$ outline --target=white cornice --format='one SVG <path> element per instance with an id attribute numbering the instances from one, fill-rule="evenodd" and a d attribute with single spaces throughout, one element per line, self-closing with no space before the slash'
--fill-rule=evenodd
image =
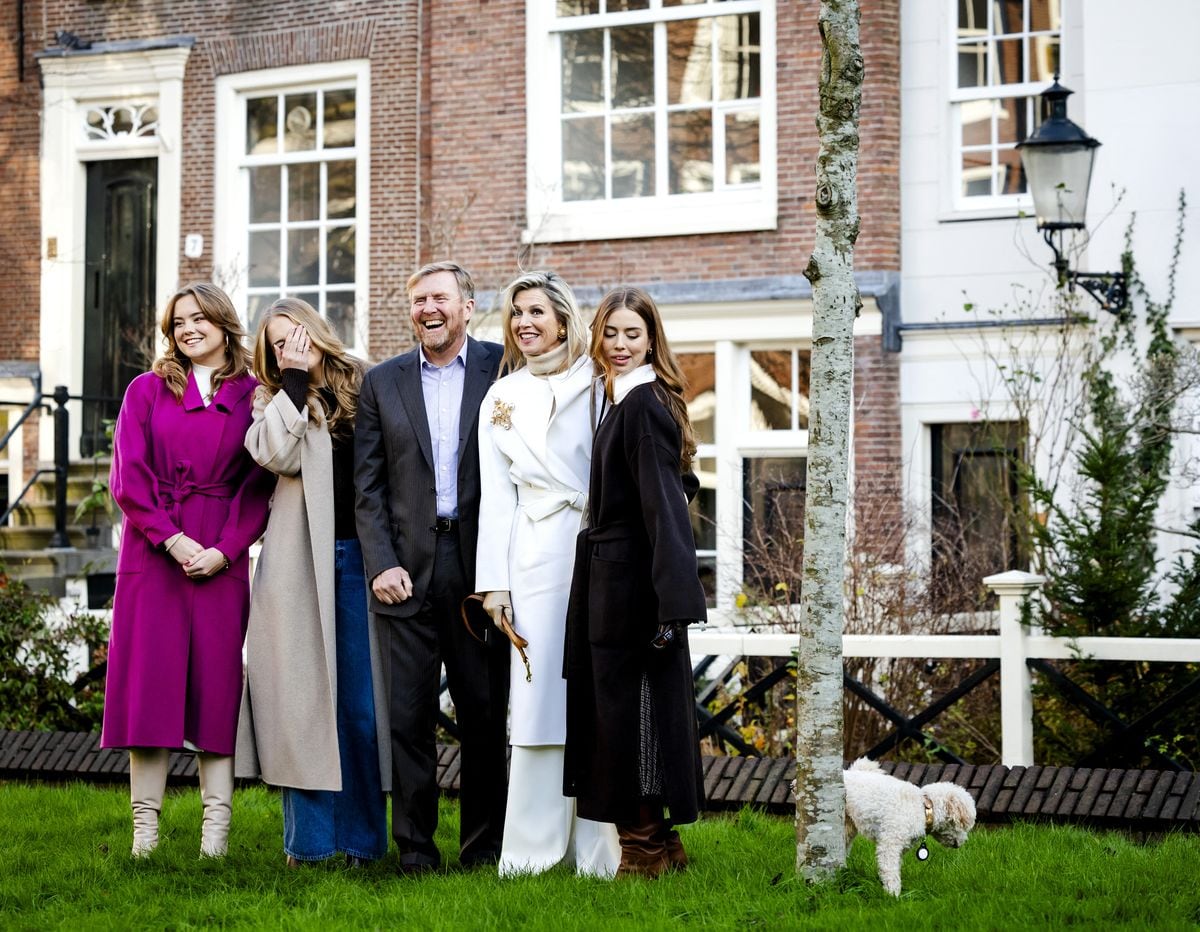
<path id="1" fill-rule="evenodd" d="M 38 59 L 46 88 L 66 92 L 77 98 L 96 98 L 118 94 L 125 96 L 133 94 L 156 92 L 161 82 L 169 80 L 182 80 L 191 49 L 190 45 L 165 48 L 107 52 L 98 54 L 63 57 L 43 57 Z"/>

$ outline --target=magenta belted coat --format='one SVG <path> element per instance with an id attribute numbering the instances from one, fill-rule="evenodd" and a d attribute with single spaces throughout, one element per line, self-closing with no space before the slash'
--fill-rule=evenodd
<path id="1" fill-rule="evenodd" d="M 129 385 L 115 428 L 110 485 L 112 493 L 124 515 L 109 647 L 102 747 L 183 747 L 185 741 L 204 751 L 221 754 L 233 753 L 242 687 L 242 649 L 249 607 L 249 548 L 264 531 L 275 477 L 255 464 L 244 447 L 256 382 L 249 373 L 224 383 L 207 409 L 191 374 L 182 401 L 177 401 L 161 377 L 145 372 Z M 215 546 L 229 559 L 231 566 L 204 580 L 191 580 L 161 545 L 180 530 L 205 547 Z"/>

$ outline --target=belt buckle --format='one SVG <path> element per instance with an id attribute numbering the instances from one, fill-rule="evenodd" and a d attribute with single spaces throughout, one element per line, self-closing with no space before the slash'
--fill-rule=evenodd
<path id="1" fill-rule="evenodd" d="M 453 519 L 441 517 L 440 516 L 436 518 L 435 527 L 436 532 L 441 533 L 450 533 L 454 528 L 455 522 Z"/>

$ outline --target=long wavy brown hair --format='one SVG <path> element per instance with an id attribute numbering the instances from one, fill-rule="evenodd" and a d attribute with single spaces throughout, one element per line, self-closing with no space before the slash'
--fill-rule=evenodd
<path id="1" fill-rule="evenodd" d="M 656 375 L 655 390 L 679 428 L 681 435 L 681 472 L 689 470 L 696 454 L 697 446 L 685 399 L 686 380 L 675 356 L 667 342 L 661 316 L 652 298 L 644 290 L 630 286 L 620 286 L 611 290 L 601 299 L 591 326 L 590 352 L 598 373 L 603 376 L 605 394 L 611 403 L 614 398 L 613 384 L 617 373 L 612 369 L 603 351 L 604 330 L 609 317 L 618 310 L 627 309 L 637 314 L 643 321 L 647 330 L 649 350 L 647 361 L 652 365 Z"/>
<path id="2" fill-rule="evenodd" d="M 314 411 L 319 404 L 331 434 L 344 436 L 352 431 L 365 364 L 347 353 L 344 345 L 326 321 L 305 301 L 290 296 L 276 301 L 264 312 L 258 325 L 253 352 L 253 373 L 272 398 L 282 387 L 282 377 L 274 350 L 267 336 L 267 326 L 273 318 L 283 317 L 306 329 L 313 345 L 323 353 L 323 382 L 329 393 L 321 392 L 309 382 L 308 403 Z"/>
<path id="3" fill-rule="evenodd" d="M 211 389 L 214 397 L 223 382 L 237 378 L 250 369 L 251 357 L 244 344 L 246 333 L 229 297 L 223 290 L 209 282 L 195 281 L 182 286 L 168 301 L 160 320 L 160 329 L 164 336 L 165 350 L 153 363 L 152 371 L 162 378 L 177 400 L 181 400 L 186 389 L 192 361 L 178 348 L 174 335 L 175 308 L 178 301 L 189 295 L 194 298 L 204 317 L 223 331 L 225 338 L 225 363 L 213 373 Z"/>

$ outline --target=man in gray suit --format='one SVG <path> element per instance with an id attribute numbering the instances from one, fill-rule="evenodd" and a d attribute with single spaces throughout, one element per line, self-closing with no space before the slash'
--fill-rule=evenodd
<path id="1" fill-rule="evenodd" d="M 473 589 L 480 491 L 477 430 L 480 403 L 497 374 L 503 347 L 470 339 L 464 330 L 474 308 L 474 285 L 468 273 L 451 262 L 425 265 L 407 281 L 411 318 L 419 346 L 372 368 L 363 380 L 356 421 L 355 442 L 356 519 L 379 630 L 390 700 L 393 783 L 392 833 L 400 850 L 402 872 L 415 873 L 438 867 L 441 858 L 434 842 L 438 798 L 435 734 L 441 663 L 445 665 L 460 738 L 460 859 L 465 867 L 497 861 L 502 837 L 507 785 L 505 736 L 509 653 L 507 639 L 495 637 L 483 644 L 470 637 L 460 617 L 460 603 Z"/>

